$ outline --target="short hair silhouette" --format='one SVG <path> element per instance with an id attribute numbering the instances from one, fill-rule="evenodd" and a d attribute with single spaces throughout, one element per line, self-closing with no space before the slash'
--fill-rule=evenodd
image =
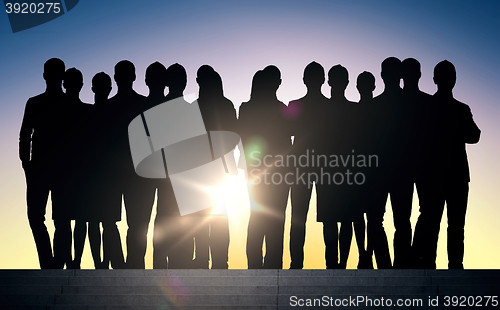
<path id="1" fill-rule="evenodd" d="M 51 58 L 44 63 L 44 69 L 43 76 L 46 81 L 62 81 L 65 71 L 65 66 L 64 62 L 60 59 L 56 58 Z"/>
<path id="2" fill-rule="evenodd" d="M 166 85 L 166 81 L 167 71 L 164 65 L 157 61 L 148 66 L 146 70 L 145 77 L 145 82 L 147 86 L 164 86 Z"/>
<path id="3" fill-rule="evenodd" d="M 135 68 L 134 64 L 131 62 L 127 60 L 122 60 L 115 65 L 114 70 L 114 78 L 117 84 L 122 84 L 120 83 L 129 84 L 136 80 Z"/>
<path id="4" fill-rule="evenodd" d="M 421 66 L 417 59 L 412 58 L 408 58 L 404 60 L 403 60 L 401 64 L 402 72 L 402 77 L 405 82 L 405 86 L 407 84 L 413 83 L 417 83 L 421 76 Z"/>
<path id="5" fill-rule="evenodd" d="M 451 91 L 455 85 L 456 81 L 456 71 L 454 66 L 450 61 L 444 60 L 437 64 L 434 69 L 434 75 L 433 79 L 438 88 L 439 89 L 447 91 Z"/>
<path id="6" fill-rule="evenodd" d="M 323 67 L 318 63 L 314 61 L 305 66 L 303 77 L 304 84 L 308 87 L 321 87 L 321 86 L 325 81 L 325 72 Z"/>
<path id="7" fill-rule="evenodd" d="M 349 82 L 349 78 L 348 71 L 346 68 L 339 64 L 334 66 L 328 71 L 328 83 L 332 88 L 336 87 L 344 89 L 346 88 Z"/>
<path id="8" fill-rule="evenodd" d="M 398 81 L 402 78 L 401 71 L 401 62 L 398 58 L 394 57 L 388 57 L 382 62 L 381 67 L 381 76 L 385 83 L 393 81 L 392 82 Z"/>
<path id="9" fill-rule="evenodd" d="M 276 92 L 279 87 L 280 86 L 282 81 L 281 78 L 281 73 L 279 69 L 275 66 L 273 65 L 269 65 L 262 70 L 263 74 L 264 84 L 265 89 L 274 92 Z"/>
<path id="10" fill-rule="evenodd" d="M 197 71 L 197 75 L 196 79 L 199 85 L 201 81 L 201 85 L 202 84 L 210 80 L 210 77 L 214 74 L 212 73 L 216 71 L 209 65 L 202 65 Z"/>
<path id="11" fill-rule="evenodd" d="M 109 75 L 103 72 L 98 72 L 100 73 L 95 74 L 93 78 L 92 79 L 92 85 L 91 89 L 95 94 L 108 93 L 108 96 L 111 91 L 112 87 L 112 83 L 111 79 Z"/>
<path id="12" fill-rule="evenodd" d="M 166 85 L 170 88 L 174 88 L 179 89 L 183 91 L 186 87 L 187 83 L 187 73 L 185 69 L 182 65 L 181 65 L 177 63 L 170 65 L 166 70 Z"/>
<path id="13" fill-rule="evenodd" d="M 80 92 L 80 91 L 83 86 L 83 76 L 80 70 L 77 69 L 73 67 L 73 68 L 68 69 L 64 74 L 64 80 L 63 85 L 67 92 Z"/>
<path id="14" fill-rule="evenodd" d="M 367 71 L 364 71 L 358 75 L 356 83 L 356 86 L 360 94 L 368 93 L 372 92 L 375 88 L 375 78 L 373 74 Z"/>

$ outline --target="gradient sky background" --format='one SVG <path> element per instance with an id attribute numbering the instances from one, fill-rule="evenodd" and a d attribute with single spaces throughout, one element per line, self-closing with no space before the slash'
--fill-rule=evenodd
<path id="1" fill-rule="evenodd" d="M 0 174 L 0 268 L 39 268 L 35 247 L 26 216 L 25 181 L 18 155 L 18 136 L 26 100 L 44 91 L 43 64 L 49 58 L 58 57 L 65 61 L 67 68 L 76 67 L 83 72 L 85 84 L 80 97 L 86 102 L 94 102 L 90 86 L 93 75 L 101 70 L 112 76 L 114 64 L 123 59 L 128 59 L 135 63 L 137 72 L 136 91 L 147 95 L 144 77 L 146 66 L 158 60 L 167 66 L 176 62 L 184 65 L 188 73 L 188 84 L 186 94 L 198 92 L 194 74 L 199 66 L 210 63 L 222 76 L 226 95 L 237 107 L 249 99 L 251 79 L 255 72 L 272 63 L 281 69 L 283 82 L 277 97 L 286 103 L 305 94 L 302 76 L 303 68 L 313 59 L 323 65 L 326 71 L 332 66 L 340 63 L 349 70 L 351 82 L 346 91 L 347 98 L 356 102 L 359 98 L 355 85 L 356 76 L 363 71 L 371 71 L 376 77 L 376 95 L 382 92 L 383 86 L 380 76 L 380 62 L 389 56 L 418 58 L 422 66 L 421 90 L 433 94 L 436 88 L 432 81 L 432 70 L 437 63 L 445 59 L 455 64 L 457 71 L 455 98 L 469 104 L 482 134 L 479 144 L 467 147 L 471 172 L 469 203 L 466 224 L 465 268 L 500 268 L 500 204 L 499 185 L 500 165 L 498 161 L 500 126 L 499 86 L 500 6 L 497 1 L 209 1 L 180 1 L 176 3 L 149 0 L 139 1 L 81 1 L 72 11 L 46 24 L 15 34 L 11 32 L 6 13 L 0 13 Z M 309 214 L 306 248 L 305 268 L 325 268 L 321 223 L 315 223 L 315 207 Z M 245 248 L 247 212 L 239 218 L 232 217 L 231 227 L 230 268 L 246 268 Z M 447 268 L 446 243 L 446 220 L 444 216 L 439 246 L 438 268 Z M 385 224 L 391 243 L 393 233 L 392 214 L 389 206 Z M 348 267 L 355 268 L 357 259 L 354 243 Z M 93 268 L 87 247 L 82 268 Z M 418 202 L 415 197 L 412 219 L 414 225 L 418 214 Z M 147 266 L 152 267 L 151 246 L 147 254 Z M 241 199 L 232 200 L 232 204 L 244 210 Z M 289 265 L 289 253 L 285 247 L 284 267 Z M 126 224 L 123 220 L 120 226 L 123 240 Z M 329 97 L 329 90 L 325 83 L 323 93 Z M 288 205 L 287 233 L 289 228 L 289 209 Z M 310 203 L 315 206 L 315 195 Z M 50 219 L 46 222 L 53 229 Z"/>

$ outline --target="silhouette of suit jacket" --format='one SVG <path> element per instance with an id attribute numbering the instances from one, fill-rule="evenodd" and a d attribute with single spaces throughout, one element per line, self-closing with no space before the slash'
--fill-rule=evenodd
<path id="1" fill-rule="evenodd" d="M 429 146 L 430 138 L 433 133 L 431 131 L 431 125 L 432 115 L 431 115 L 433 99 L 432 95 L 426 93 L 419 90 L 415 92 L 403 90 L 404 96 L 404 103 L 407 108 L 405 124 L 406 124 L 407 134 L 408 160 L 407 164 L 409 165 L 408 173 L 411 173 L 412 180 L 418 181 L 425 165 L 425 159 L 429 151 Z"/>
<path id="2" fill-rule="evenodd" d="M 61 132 L 61 109 L 64 105 L 65 94 L 62 91 L 61 92 L 51 93 L 46 92 L 31 98 L 27 101 L 19 137 L 19 156 L 22 162 L 31 161 L 40 164 L 37 166 L 44 166 L 50 170 L 55 162 L 54 158 L 59 150 L 59 145 L 60 141 L 59 136 Z"/>
<path id="3" fill-rule="evenodd" d="M 288 106 L 288 114 L 292 120 L 292 134 L 294 137 L 293 149 L 295 154 L 303 154 L 308 148 L 310 152 L 312 149 L 319 148 L 324 144 L 329 142 L 323 140 L 322 136 L 323 136 L 325 129 L 325 125 L 328 121 L 328 115 L 329 103 L 327 98 L 323 96 L 317 97 L 307 96 L 290 102 Z"/>
<path id="4" fill-rule="evenodd" d="M 432 130 L 431 140 L 429 152 L 427 158 L 428 165 L 426 165 L 425 177 L 428 179 L 433 179 L 437 181 L 470 182 L 469 166 L 466 151 L 466 143 L 470 144 L 474 144 L 479 141 L 481 131 L 475 123 L 469 106 L 455 99 L 441 94 L 438 91 L 433 97 L 433 108 L 432 113 L 433 117 L 431 130 Z"/>
<path id="5" fill-rule="evenodd" d="M 109 122 L 111 126 L 108 127 L 114 140 L 109 142 L 114 144 L 119 155 L 116 159 L 120 164 L 122 171 L 122 176 L 128 179 L 131 178 L 141 178 L 135 173 L 128 138 L 128 127 L 131 121 L 142 112 L 146 106 L 146 98 L 132 90 L 133 91 L 122 93 L 118 93 L 106 102 L 106 113 L 109 118 Z"/>

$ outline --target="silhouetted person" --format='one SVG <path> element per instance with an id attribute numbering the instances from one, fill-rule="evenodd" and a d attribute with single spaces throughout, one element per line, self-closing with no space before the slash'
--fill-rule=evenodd
<path id="1" fill-rule="evenodd" d="M 323 119 L 329 108 L 329 104 L 328 100 L 321 92 L 321 87 L 325 81 L 325 73 L 323 67 L 316 62 L 312 62 L 304 69 L 303 81 L 307 88 L 307 92 L 305 96 L 297 100 L 291 101 L 288 106 L 287 113 L 292 122 L 294 140 L 292 149 L 293 154 L 297 159 L 302 155 L 309 157 L 314 149 L 320 148 L 325 142 L 322 139 L 325 120 Z M 308 173 L 319 173 L 316 167 L 301 166 L 297 162 L 296 172 L 300 175 L 305 172 L 306 179 L 303 181 L 299 180 L 291 188 L 291 205 L 292 207 L 290 241 L 291 269 L 302 269 L 303 267 L 306 222 L 310 199 L 314 180 L 307 180 Z"/>
<path id="2" fill-rule="evenodd" d="M 430 269 L 436 269 L 437 245 L 440 225 L 445 203 L 447 207 L 447 217 L 448 225 L 447 234 L 448 268 L 453 269 L 463 269 L 464 243 L 464 229 L 470 178 L 466 148 L 466 144 L 474 144 L 479 141 L 481 132 L 475 123 L 469 106 L 454 99 L 452 91 L 456 82 L 456 73 L 455 68 L 451 62 L 445 60 L 437 64 L 434 70 L 434 81 L 438 89 L 433 98 L 431 125 L 431 140 L 419 186 L 420 215 L 416 225 L 413 246 L 418 256 L 419 263 L 418 267 Z"/>
<path id="3" fill-rule="evenodd" d="M 375 89 L 375 78 L 372 73 L 365 71 L 358 75 L 356 87 L 360 95 L 360 99 L 359 103 L 361 104 L 370 103 L 373 98 L 373 92 Z"/>
<path id="4" fill-rule="evenodd" d="M 385 86 L 383 93 L 373 99 L 372 103 L 364 109 L 365 116 L 368 120 L 367 126 L 373 138 L 367 150 L 370 154 L 376 154 L 379 159 L 379 166 L 375 177 L 379 181 L 377 185 L 371 188 L 372 192 L 373 202 L 369 207 L 367 214 L 368 252 L 374 251 L 378 269 L 384 269 L 392 267 L 388 246 L 387 238 L 383 224 L 387 194 L 390 193 L 396 231 L 394 238 L 394 253 L 396 266 L 402 268 L 398 261 L 402 264 L 408 259 L 411 246 L 411 224 L 409 220 L 411 212 L 413 185 L 404 165 L 407 150 L 405 142 L 405 131 L 401 129 L 405 121 L 404 116 L 405 107 L 402 90 L 400 86 L 401 74 L 401 61 L 394 57 L 389 57 L 382 62 L 381 76 Z"/>
<path id="5" fill-rule="evenodd" d="M 19 137 L 19 156 L 25 173 L 27 185 L 27 210 L 29 223 L 33 234 L 38 254 L 41 269 L 53 268 L 57 267 L 54 263 L 50 238 L 44 222 L 47 202 L 49 193 L 53 188 L 57 165 L 58 135 L 62 129 L 57 127 L 60 111 L 64 104 L 64 95 L 61 86 L 65 69 L 64 61 L 56 58 L 52 58 L 45 62 L 43 76 L 46 83 L 46 92 L 31 98 L 27 101 Z"/>
<path id="6" fill-rule="evenodd" d="M 354 129 L 350 128 L 355 132 L 350 138 L 355 143 L 357 151 L 365 155 L 369 155 L 366 151 L 365 147 L 371 143 L 366 140 L 370 138 L 369 131 L 365 126 L 364 117 L 372 117 L 364 112 L 365 108 L 371 104 L 373 99 L 373 92 L 375 89 L 375 78 L 372 73 L 365 71 L 357 76 L 356 87 L 360 95 L 359 105 L 357 106 L 357 110 L 353 123 Z M 362 220 L 356 221 L 354 223 L 357 244 L 358 244 L 359 259 L 357 267 L 359 269 L 373 269 L 373 250 L 366 248 L 365 250 L 364 241 L 366 225 L 364 214 Z M 378 181 L 375 179 L 369 179 L 358 189 L 362 192 L 358 192 L 359 197 L 364 197 L 364 199 L 358 200 L 364 213 L 368 212 L 370 206 L 373 202 L 370 196 L 370 191 L 372 188 L 372 183 Z M 374 173 L 364 173 L 365 179 L 367 176 L 371 177 Z"/>
<path id="7" fill-rule="evenodd" d="M 186 269 L 191 268 L 193 253 L 193 237 L 189 230 L 191 229 L 188 217 L 181 217 L 170 179 L 167 175 L 167 179 L 156 180 L 158 190 L 157 211 L 154 225 L 153 248 L 153 268 L 158 269 Z M 148 106 L 154 106 L 166 102 L 165 104 L 182 104 L 185 106 L 178 108 L 190 109 L 189 103 L 185 101 L 180 102 L 168 102 L 171 100 L 182 97 L 187 83 L 187 74 L 183 66 L 177 63 L 170 66 L 166 69 L 161 63 L 155 62 L 148 67 L 146 71 L 146 83 L 150 91 L 148 98 Z M 168 87 L 169 91 L 167 96 L 164 95 L 165 87 Z"/>
<path id="8" fill-rule="evenodd" d="M 279 156 L 286 156 L 291 149 L 290 130 L 290 123 L 286 116 L 286 105 L 277 99 L 276 93 L 281 83 L 281 74 L 278 68 L 274 66 L 267 66 L 264 70 L 258 71 L 253 78 L 250 100 L 241 104 L 239 111 L 238 130 L 245 150 L 254 151 L 256 147 L 260 146 L 254 154 L 249 153 L 245 155 L 249 176 L 252 180 L 250 184 L 251 210 L 248 228 L 246 254 L 247 252 L 248 269 L 282 269 L 285 214 L 290 186 L 286 182 L 274 183 L 271 176 L 276 173 L 284 177 L 290 169 L 277 166 L 272 162 Z M 264 238 L 265 240 L 265 258 L 262 252 Z M 260 165 L 256 158 L 261 160 Z M 266 157 L 266 163 L 262 162 Z"/>
<path id="9" fill-rule="evenodd" d="M 352 226 L 355 225 L 359 256 L 360 260 L 366 260 L 366 251 L 364 247 L 365 240 L 364 206 L 357 200 L 358 194 L 358 186 L 354 185 L 353 180 L 344 180 L 338 183 L 333 183 L 332 176 L 338 173 L 345 175 L 358 173 L 357 167 L 331 167 L 324 163 L 320 167 L 322 172 L 326 172 L 330 174 L 329 178 L 324 178 L 321 172 L 321 180 L 317 185 L 318 207 L 318 221 L 323 222 L 324 239 L 326 250 L 325 255 L 327 269 L 333 269 L 338 268 L 342 269 L 346 268 L 352 237 Z M 331 154 L 346 156 L 353 156 L 352 151 L 356 150 L 357 137 L 355 135 L 358 125 L 355 120 L 358 110 L 357 103 L 349 101 L 345 96 L 345 90 L 349 82 L 347 69 L 340 65 L 335 65 L 328 71 L 328 83 L 331 87 L 331 93 L 329 119 L 325 132 L 324 140 L 329 142 L 324 144 L 321 154 L 330 158 Z M 338 222 L 341 222 L 340 235 L 338 229 Z M 340 247 L 340 261 L 338 251 Z"/>
<path id="10" fill-rule="evenodd" d="M 402 62 L 402 76 L 404 84 L 403 92 L 404 102 L 406 109 L 404 118 L 405 122 L 403 130 L 406 134 L 405 142 L 401 145 L 406 147 L 407 151 L 404 155 L 406 162 L 406 167 L 405 171 L 410 182 L 416 184 L 418 193 L 419 183 L 419 174 L 422 170 L 424 153 L 426 149 L 431 133 L 429 129 L 430 120 L 429 115 L 432 103 L 432 96 L 421 91 L 418 85 L 421 75 L 420 64 L 416 59 L 408 58 Z M 406 254 L 406 259 L 399 268 L 413 268 L 414 262 L 413 263 L 414 255 Z M 411 212 L 410 210 L 407 221 L 409 223 Z"/>
<path id="11" fill-rule="evenodd" d="M 198 103 L 207 132 L 214 131 L 229 131 L 236 132 L 236 113 L 234 106 L 230 100 L 224 97 L 223 90 L 222 80 L 219 74 L 211 67 L 207 65 L 203 65 L 198 69 L 196 80 L 199 86 L 199 94 Z M 205 218 L 201 217 L 202 221 L 205 220 L 208 224 L 200 223 L 199 228 L 195 234 L 196 253 L 195 266 L 199 268 L 208 268 L 208 247 L 210 247 L 210 252 L 212 263 L 212 269 L 228 269 L 229 228 L 227 216 L 210 214 L 212 209 L 207 210 L 201 211 L 198 214 L 205 214 Z"/>
<path id="12" fill-rule="evenodd" d="M 128 269 L 144 269 L 145 265 L 144 258 L 146 251 L 148 226 L 154 201 L 154 194 L 156 189 L 154 185 L 154 181 L 138 176 L 135 171 L 132 160 L 128 140 L 128 126 L 132 120 L 142 112 L 146 106 L 146 98 L 133 90 L 132 86 L 136 78 L 134 65 L 130 61 L 124 60 L 116 63 L 114 78 L 118 88 L 117 94 L 108 100 L 107 104 L 116 114 L 115 118 L 110 120 L 113 124 L 116 135 L 116 141 L 113 141 L 120 150 L 120 155 L 117 159 L 121 166 L 122 186 L 123 198 L 125 205 L 128 229 L 127 234 L 127 256 L 126 263 Z"/>
<path id="13" fill-rule="evenodd" d="M 65 104 L 61 111 L 61 121 L 64 131 L 58 134 L 61 141 L 58 160 L 61 168 L 57 176 L 57 181 L 53 193 L 53 201 L 52 205 L 55 228 L 54 239 L 54 256 L 60 269 L 65 265 L 69 268 L 80 268 L 80 262 L 83 246 L 86 230 L 85 222 L 77 222 L 75 228 L 75 249 L 76 264 L 72 264 L 71 253 L 71 219 L 81 219 L 80 213 L 86 208 L 81 199 L 85 196 L 81 191 L 83 166 L 86 159 L 85 154 L 88 148 L 86 137 L 83 133 L 85 129 L 85 123 L 89 121 L 92 106 L 81 101 L 79 95 L 83 85 L 83 74 L 75 68 L 69 68 L 64 75 L 63 85 L 66 90 Z M 82 246 L 76 246 L 81 242 Z"/>
<path id="14" fill-rule="evenodd" d="M 114 111 L 106 111 L 106 102 L 111 91 L 111 78 L 103 72 L 99 72 L 93 77 L 91 89 L 94 93 L 94 104 L 91 108 L 91 114 L 80 127 L 78 138 L 79 155 L 78 186 L 74 195 L 78 201 L 75 218 L 74 240 L 75 256 L 72 267 L 79 268 L 83 251 L 88 222 L 88 234 L 95 269 L 108 269 L 110 261 L 113 269 L 120 269 L 125 267 L 120 236 L 115 222 L 121 220 L 121 188 L 116 185 L 120 173 L 119 166 L 115 162 L 118 150 L 114 149 L 109 143 L 114 137 L 108 134 L 114 132 L 110 128 L 109 118 L 114 116 Z M 103 228 L 102 239 L 104 257 L 101 260 L 101 237 L 100 222 Z"/>

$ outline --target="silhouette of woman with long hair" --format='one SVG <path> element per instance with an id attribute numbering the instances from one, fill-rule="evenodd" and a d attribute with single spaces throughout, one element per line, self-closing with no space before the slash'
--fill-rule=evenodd
<path id="1" fill-rule="evenodd" d="M 276 92 L 281 83 L 281 74 L 278 68 L 274 66 L 267 66 L 266 68 L 256 73 L 253 78 L 250 100 L 242 104 L 239 111 L 238 132 L 242 140 L 244 149 L 250 151 L 245 156 L 251 180 L 249 191 L 251 199 L 251 212 L 248 226 L 247 245 L 248 269 L 281 269 L 283 257 L 283 244 L 285 213 L 290 186 L 283 180 L 289 169 L 285 167 L 276 166 L 275 161 L 284 156 L 291 150 L 290 129 L 289 121 L 286 117 L 285 111 L 287 107 L 277 99 Z M 273 178 L 264 177 L 280 174 L 282 183 L 273 183 Z M 264 239 L 266 253 L 264 258 L 262 251 Z"/>
<path id="2" fill-rule="evenodd" d="M 190 230 L 191 219 L 186 216 L 181 216 L 170 179 L 167 175 L 167 179 L 161 179 L 156 182 L 158 190 L 157 207 L 157 211 L 154 224 L 153 247 L 153 269 L 187 269 L 192 268 L 193 248 L 193 236 Z M 160 62 L 155 62 L 148 67 L 146 71 L 146 83 L 150 89 L 150 93 L 148 97 L 148 106 L 151 107 L 163 103 L 170 105 L 176 104 L 178 109 L 190 109 L 190 104 L 183 100 L 173 100 L 178 98 L 182 98 L 187 82 L 187 74 L 185 68 L 181 65 L 177 63 L 165 68 Z M 168 95 L 164 96 L 165 87 L 168 87 Z"/>
<path id="3" fill-rule="evenodd" d="M 198 103 L 207 132 L 214 131 L 231 131 L 236 132 L 236 113 L 234 106 L 230 100 L 224 97 L 223 90 L 222 80 L 219 74 L 211 67 L 207 65 L 203 65 L 198 69 L 196 80 L 199 86 L 199 94 Z M 208 214 L 206 210 L 200 212 L 206 216 L 206 224 L 202 224 L 200 228 L 195 234 L 196 252 L 196 266 L 200 268 L 208 268 L 208 247 L 210 247 L 210 252 L 212 260 L 212 269 L 228 269 L 229 229 L 227 215 L 220 215 Z"/>

